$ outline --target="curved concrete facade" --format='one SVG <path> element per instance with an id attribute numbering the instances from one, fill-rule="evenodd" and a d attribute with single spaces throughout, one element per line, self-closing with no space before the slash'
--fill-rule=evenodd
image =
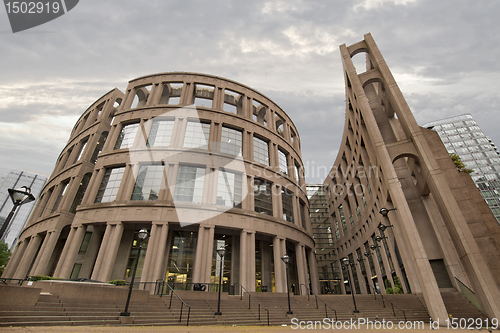
<path id="1" fill-rule="evenodd" d="M 320 275 L 322 289 L 334 290 L 338 293 L 350 293 L 349 285 L 342 282 L 351 279 L 356 293 L 373 293 L 374 288 L 385 294 L 387 286 L 393 288 L 397 276 L 404 292 L 421 294 L 433 320 L 446 321 L 448 314 L 440 292 L 450 288 L 461 289 L 465 285 L 474 291 L 483 313 L 492 318 L 499 318 L 498 258 L 499 231 L 492 214 L 487 209 L 469 175 L 457 171 L 446 150 L 436 133 L 418 126 L 390 71 L 370 34 L 362 41 L 350 46 L 340 46 L 346 84 L 346 114 L 343 138 L 335 164 L 323 185 L 328 211 L 332 242 L 325 250 L 317 252 L 319 271 L 327 267 L 336 279 L 330 281 L 326 276 Z M 366 68 L 355 69 L 352 59 L 358 52 L 366 55 Z M 343 258 L 349 258 L 350 266 L 342 265 Z M 385 216 L 379 211 L 386 207 Z"/>
<path id="2" fill-rule="evenodd" d="M 225 291 L 238 283 L 250 291 L 286 292 L 285 265 L 280 258 L 287 252 L 292 258 L 290 266 L 291 283 L 298 287 L 302 284 L 318 289 L 316 265 L 300 149 L 300 140 L 293 122 L 282 109 L 265 96 L 246 86 L 220 77 L 190 73 L 165 73 L 142 77 L 130 81 L 125 94 L 115 89 L 100 98 L 81 116 L 60 156 L 4 273 L 4 277 L 22 278 L 28 275 L 48 275 L 64 278 L 88 278 L 100 281 L 130 278 L 132 266 L 137 256 L 137 231 L 142 228 L 149 229 L 150 236 L 141 253 L 138 274 L 143 287 L 153 289 L 150 284 L 162 278 L 190 289 L 194 283 L 218 283 L 220 259 L 214 250 L 225 246 L 224 275 Z"/>

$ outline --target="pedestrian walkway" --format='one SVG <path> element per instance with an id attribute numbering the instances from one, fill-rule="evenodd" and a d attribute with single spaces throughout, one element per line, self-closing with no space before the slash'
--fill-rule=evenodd
<path id="1" fill-rule="evenodd" d="M 280 333 L 322 331 L 335 331 L 330 328 L 316 329 L 302 329 L 291 324 L 286 326 L 204 326 L 142 326 L 138 327 L 116 326 L 79 326 L 35 327 L 6 327 L 0 328 L 0 332 L 15 332 L 24 333 L 28 332 L 39 333 L 153 333 L 157 332 L 168 333 L 223 333 L 227 332 L 246 333 Z M 456 332 L 471 331 L 467 329 L 448 329 L 445 327 L 437 327 L 432 330 L 427 322 L 424 328 L 410 329 L 398 329 L 396 326 L 391 329 L 382 329 L 368 328 L 362 325 L 354 329 L 344 329 L 336 330 L 341 332 L 352 331 L 357 331 L 367 333 L 377 333 L 398 331 L 403 332 L 436 333 L 436 331 L 445 331 Z M 492 332 L 498 332 L 497 329 Z M 487 333 L 488 331 L 483 329 Z"/>

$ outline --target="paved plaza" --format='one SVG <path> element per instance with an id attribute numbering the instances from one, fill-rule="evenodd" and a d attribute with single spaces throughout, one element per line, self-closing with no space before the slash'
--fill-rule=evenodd
<path id="1" fill-rule="evenodd" d="M 364 326 L 348 329 L 337 329 L 327 328 L 319 329 L 307 328 L 301 329 L 296 326 L 289 325 L 287 326 L 194 326 L 138 326 L 134 327 L 124 326 L 63 326 L 41 327 L 6 327 L 0 328 L 0 332 L 12 332 L 61 333 L 151 333 L 157 332 L 168 333 L 202 333 L 211 332 L 216 333 L 223 332 L 249 333 L 270 332 L 274 333 L 307 331 L 333 331 L 335 330 L 343 332 L 349 331 L 372 332 L 387 332 L 392 331 L 434 333 L 437 331 L 448 331 L 453 332 L 472 331 L 469 329 L 448 329 L 445 327 L 437 327 L 432 330 L 427 323 L 424 328 L 401 329 L 397 327 L 390 329 L 377 329 Z M 488 332 L 484 327 L 482 332 Z M 498 330 L 493 331 L 498 333 Z"/>

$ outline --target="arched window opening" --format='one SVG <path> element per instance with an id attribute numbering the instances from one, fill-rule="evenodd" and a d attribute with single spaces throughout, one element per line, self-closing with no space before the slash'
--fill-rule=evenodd
<path id="1" fill-rule="evenodd" d="M 214 86 L 199 84 L 195 84 L 194 100 L 193 103 L 197 106 L 209 108 L 212 108 L 213 101 L 214 95 Z"/>
<path id="2" fill-rule="evenodd" d="M 242 115 L 242 102 L 243 100 L 242 95 L 236 92 L 232 91 L 228 89 L 225 89 L 224 96 L 224 101 L 223 110 L 230 113 Z"/>
<path id="3" fill-rule="evenodd" d="M 276 127 L 277 133 L 284 137 L 285 122 L 280 116 L 276 115 L 277 120 L 276 121 Z"/>
<path id="4" fill-rule="evenodd" d="M 183 83 L 166 83 L 163 85 L 163 89 L 159 104 L 165 104 L 176 105 L 180 104 L 180 100 L 183 86 Z"/>
<path id="5" fill-rule="evenodd" d="M 374 68 L 374 67 L 369 58 L 369 54 L 365 52 L 362 51 L 351 57 L 355 68 L 358 75 Z"/>
<path id="6" fill-rule="evenodd" d="M 266 117 L 267 111 L 267 107 L 256 100 L 253 100 L 253 106 L 252 104 L 253 112 L 253 120 L 265 126 L 267 126 L 267 115 Z"/>
<path id="7" fill-rule="evenodd" d="M 105 143 L 109 132 L 107 131 L 103 132 L 102 132 L 97 143 L 91 158 L 91 163 L 95 163 L 97 160 L 98 154 L 102 151 L 104 144 Z"/>
<path id="8" fill-rule="evenodd" d="M 81 204 L 82 200 L 88 186 L 92 173 L 86 173 L 83 177 L 81 181 L 77 192 L 75 196 L 72 204 L 70 210 L 71 214 L 76 212 L 76 208 Z"/>
<path id="9" fill-rule="evenodd" d="M 134 99 L 130 108 L 136 108 L 141 107 L 145 105 L 149 96 L 149 94 L 152 84 L 143 87 L 139 87 L 134 90 L 136 90 L 135 94 Z"/>

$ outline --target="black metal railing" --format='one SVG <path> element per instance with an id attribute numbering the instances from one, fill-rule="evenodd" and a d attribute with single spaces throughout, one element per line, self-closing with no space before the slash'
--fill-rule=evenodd
<path id="1" fill-rule="evenodd" d="M 328 318 L 328 308 L 334 312 L 335 316 L 335 321 L 337 321 L 337 314 L 336 310 L 331 307 L 310 289 L 304 284 L 300 284 L 300 289 L 303 285 L 305 287 L 308 292 L 307 293 L 308 300 L 310 300 L 310 294 L 314 295 L 315 296 L 316 306 L 319 310 L 318 299 L 324 304 L 325 310 L 325 318 Z"/>
<path id="2" fill-rule="evenodd" d="M 180 283 L 174 282 L 167 282 L 174 290 L 200 291 L 211 292 L 218 292 L 219 288 L 219 283 L 188 283 L 184 282 Z M 231 294 L 231 289 L 234 287 L 227 284 L 223 284 L 221 291 L 223 292 L 227 292 Z M 139 282 L 142 284 L 147 284 L 150 282 Z M 151 282 L 154 283 L 156 282 Z"/>
<path id="3" fill-rule="evenodd" d="M 186 326 L 188 326 L 189 325 L 190 315 L 191 306 L 185 303 L 182 299 L 175 291 L 166 281 L 162 279 L 158 279 L 156 282 L 155 287 L 155 294 L 158 294 L 158 291 L 160 291 L 159 293 L 162 298 L 164 288 L 166 287 L 165 286 L 169 289 L 170 289 L 170 298 L 169 309 L 171 309 L 173 295 L 175 295 L 181 302 L 179 321 L 180 323 L 182 320 L 183 308 L 184 306 L 188 307 L 188 314 Z M 160 290 L 161 287 L 161 292 Z"/>
<path id="4" fill-rule="evenodd" d="M 2 283 L 6 285 L 11 284 L 15 284 L 22 285 L 24 281 L 30 280 L 28 279 L 23 279 L 5 278 L 0 278 L 0 283 Z"/>
<path id="5" fill-rule="evenodd" d="M 394 316 L 396 316 L 395 312 L 395 308 L 401 311 L 403 314 L 405 321 L 406 322 L 407 322 L 407 318 L 404 310 L 403 310 L 397 306 L 392 302 L 388 299 L 385 298 L 382 293 L 379 293 L 380 297 L 381 296 L 383 304 L 383 307 L 386 308 L 385 303 L 385 301 L 389 302 L 391 305 L 392 311 Z M 377 291 L 373 286 L 370 285 L 368 286 L 374 290 L 375 301 L 377 297 Z"/>
<path id="6" fill-rule="evenodd" d="M 267 325 L 270 326 L 269 311 L 268 309 L 267 309 L 256 299 L 240 284 L 236 283 L 235 286 L 235 290 L 237 285 L 238 287 L 239 285 L 240 299 L 241 301 L 243 297 L 243 289 L 249 295 L 248 308 L 249 310 L 251 307 L 251 299 L 253 299 L 258 305 L 258 317 L 259 321 L 261 320 L 260 309 L 261 308 L 267 312 Z"/>

